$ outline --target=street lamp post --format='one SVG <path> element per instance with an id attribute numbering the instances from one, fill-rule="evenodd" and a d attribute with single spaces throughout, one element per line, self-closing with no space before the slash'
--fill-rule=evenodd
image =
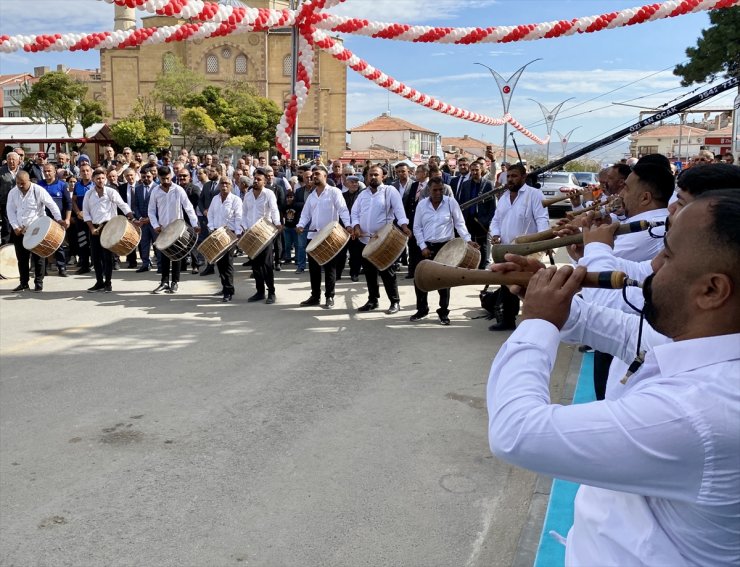
<path id="1" fill-rule="evenodd" d="M 563 105 L 568 101 L 573 99 L 575 97 L 570 97 L 556 106 L 552 110 L 548 110 L 544 105 L 533 99 L 529 99 L 538 104 L 540 107 L 544 117 L 547 130 L 548 138 L 546 146 L 546 163 L 549 163 L 550 145 L 550 139 L 555 120 Z"/>
<path id="2" fill-rule="evenodd" d="M 481 63 L 475 63 L 485 67 L 490 71 L 496 82 L 502 99 L 504 114 L 508 114 L 511 97 L 521 75 L 527 66 L 542 59 L 538 58 L 527 63 L 512 74 L 508 79 L 504 79 L 501 75 L 491 68 Z M 502 161 L 507 161 L 507 144 L 508 122 L 504 122 L 503 149 L 503 156 Z"/>
<path id="3" fill-rule="evenodd" d="M 564 135 L 562 134 L 556 129 L 555 130 L 561 142 L 562 148 L 562 156 L 560 157 L 565 156 L 568 143 L 572 134 L 576 129 L 581 128 L 578 126 L 571 130 L 571 131 Z M 549 163 L 549 152 L 547 162 Z"/>

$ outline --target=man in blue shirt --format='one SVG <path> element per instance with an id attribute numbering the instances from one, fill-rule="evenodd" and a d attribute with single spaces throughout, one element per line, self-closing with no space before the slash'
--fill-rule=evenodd
<path id="1" fill-rule="evenodd" d="M 89 229 L 83 218 L 82 208 L 84 196 L 94 185 L 92 178 L 92 168 L 89 161 L 84 161 L 81 156 L 79 162 L 80 176 L 74 188 L 74 198 L 72 202 L 72 209 L 75 214 L 75 224 L 77 229 L 78 245 L 79 249 L 78 258 L 78 267 L 77 274 L 85 274 L 90 272 L 90 236 Z"/>
<path id="2" fill-rule="evenodd" d="M 42 173 L 43 179 L 37 183 L 48 192 L 61 212 L 65 230 L 69 227 L 72 209 L 71 198 L 67 189 L 66 181 L 58 180 L 56 176 L 56 169 L 54 165 L 48 163 L 43 166 Z M 67 277 L 66 270 L 66 255 L 63 245 L 54 254 L 59 276 L 62 277 Z"/>

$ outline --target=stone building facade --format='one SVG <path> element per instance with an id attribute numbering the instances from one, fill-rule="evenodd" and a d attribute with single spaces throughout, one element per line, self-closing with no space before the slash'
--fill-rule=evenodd
<path id="1" fill-rule="evenodd" d="M 265 32 L 252 32 L 202 40 L 146 45 L 136 48 L 101 50 L 100 59 L 101 93 L 99 97 L 108 111 L 112 122 L 127 116 L 133 108 L 139 95 L 147 95 L 152 89 L 157 77 L 178 59 L 187 67 L 202 74 L 209 85 L 224 86 L 234 81 L 244 81 L 253 86 L 258 94 L 274 101 L 280 108 L 284 107 L 290 94 L 292 60 L 291 53 L 291 29 L 282 29 Z M 298 117 L 299 131 L 299 150 L 318 149 L 332 157 L 340 155 L 346 146 L 346 67 L 324 52 L 316 52 L 313 82 L 306 105 Z M 115 29 L 126 29 L 135 25 L 134 12 L 130 9 L 116 6 Z M 143 17 L 143 27 L 172 26 L 179 20 L 164 16 Z M 248 6 L 258 8 L 287 8 L 288 0 L 249 0 Z M 167 118 L 176 123 L 177 117 L 168 109 L 164 109 Z M 301 144 L 301 138 L 308 140 L 312 147 Z"/>

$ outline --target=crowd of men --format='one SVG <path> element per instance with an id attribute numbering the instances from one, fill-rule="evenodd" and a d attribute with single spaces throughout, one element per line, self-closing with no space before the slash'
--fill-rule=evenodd
<path id="1" fill-rule="evenodd" d="M 379 309 L 381 279 L 392 316 L 400 310 L 397 273 L 403 263 L 411 279 L 421 260 L 432 259 L 455 237 L 481 252 L 479 268 L 500 272 L 530 272 L 527 287 L 500 287 L 497 329 L 515 330 L 494 359 L 488 382 L 489 439 L 495 455 L 540 473 L 581 483 L 576 501 L 573 527 L 564 539 L 567 565 L 727 565 L 740 563 L 740 177 L 740 170 L 728 153 L 719 160 L 703 150 L 680 175 L 664 155 L 650 155 L 612 165 L 599 172 L 599 184 L 571 198 L 575 216 L 556 228 L 556 235 L 583 233 L 583 244 L 568 247 L 573 266 L 545 267 L 538 258 L 506 255 L 506 262 L 491 264 L 490 246 L 510 243 L 517 237 L 546 231 L 550 226 L 542 192 L 528 182 L 526 167 L 519 163 L 497 170 L 488 160 L 459 158 L 454 169 L 445 168 L 436 157 L 410 171 L 409 164 L 329 164 L 243 158 L 236 160 L 187 153 L 139 156 L 126 147 L 120 156 L 109 147 L 95 168 L 88 157 L 59 155 L 53 166 L 40 153 L 24 168 L 21 148 L 9 153 L 0 172 L 3 237 L 15 245 L 21 281 L 15 292 L 29 290 L 31 266 L 34 271 L 34 291 L 42 291 L 46 262 L 22 246 L 23 231 L 38 217 L 48 214 L 67 231 L 67 246 L 54 254 L 53 264 L 62 278 L 75 256 L 78 275 L 95 271 L 96 282 L 89 292 L 110 292 L 117 259 L 100 245 L 101 230 L 116 214 L 124 215 L 142 229 L 140 247 L 126 258 L 126 267 L 143 273 L 156 268 L 162 278 L 153 292 L 176 293 L 183 268 L 205 276 L 215 271 L 197 251 L 175 263 L 152 247 L 169 223 L 183 219 L 202 243 L 209 233 L 226 226 L 237 236 L 263 220 L 278 228 L 278 238 L 249 262 L 257 290 L 247 301 L 276 302 L 275 272 L 292 260 L 299 275 L 308 268 L 312 295 L 300 305 L 333 308 L 335 284 L 347 266 L 353 283 L 364 274 L 368 295 L 359 312 Z M 549 379 L 560 341 L 594 347 L 595 403 L 564 406 L 550 404 Z M 409 238 L 406 251 L 384 270 L 362 256 L 371 237 L 390 223 Z M 310 241 L 337 222 L 350 241 L 339 253 L 321 265 L 305 253 Z M 586 271 L 620 271 L 643 284 L 643 289 L 610 290 L 583 288 Z M 217 260 L 223 302 L 234 298 L 234 253 Z M 614 236 L 620 222 L 646 221 L 661 229 Z M 449 326 L 450 291 L 439 290 L 438 322 Z M 417 287 L 415 322 L 429 315 L 428 294 Z"/>

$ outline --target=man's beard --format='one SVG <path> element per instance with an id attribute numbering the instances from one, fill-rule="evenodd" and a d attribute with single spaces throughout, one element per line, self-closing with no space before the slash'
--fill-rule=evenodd
<path id="1" fill-rule="evenodd" d="M 652 274 L 647 277 L 643 283 L 642 292 L 643 290 L 644 303 L 642 311 L 642 314 L 653 329 L 657 329 L 656 322 L 659 315 L 658 310 L 653 300 L 652 291 L 652 282 L 655 274 Z"/>
<path id="2" fill-rule="evenodd" d="M 371 179 L 368 181 L 368 185 L 371 187 L 376 188 L 380 186 L 380 181 L 379 181 L 376 179 Z"/>

